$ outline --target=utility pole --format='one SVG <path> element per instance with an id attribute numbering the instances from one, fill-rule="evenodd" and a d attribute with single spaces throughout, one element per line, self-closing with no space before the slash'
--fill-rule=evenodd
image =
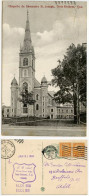
<path id="1" fill-rule="evenodd" d="M 79 61 L 77 63 L 77 71 L 76 84 L 76 89 L 77 87 L 76 92 L 77 96 L 76 94 L 77 98 L 77 124 L 80 124 L 80 111 L 79 98 L 79 86 L 78 73 L 78 69 L 80 61 L 80 56 L 78 52 L 79 57 L 78 55 Z"/>
<path id="2" fill-rule="evenodd" d="M 77 124 L 80 124 L 80 113 L 79 100 L 79 88 L 78 77 L 77 80 Z"/>

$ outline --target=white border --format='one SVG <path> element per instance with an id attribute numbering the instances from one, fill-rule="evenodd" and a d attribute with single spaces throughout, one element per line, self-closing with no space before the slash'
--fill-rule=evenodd
<path id="1" fill-rule="evenodd" d="M 3 139 L 28 139 L 26 140 L 30 139 L 33 140 L 37 139 L 36 140 L 40 139 L 45 140 L 45 139 L 48 140 L 54 140 L 52 139 L 57 140 L 59 139 L 64 140 L 87 140 L 88 142 L 88 147 L 89 145 L 89 109 L 88 111 L 89 105 L 89 101 L 88 103 L 89 95 L 89 90 L 88 90 L 89 88 L 88 88 L 87 88 L 87 136 L 85 137 L 58 137 L 60 136 L 56 137 L 49 137 L 39 136 L 41 137 L 37 136 L 30 136 L 32 137 L 28 136 L 1 136 L 0 134 L 0 140 Z M 89 0 L 75 0 L 78 1 L 82 1 L 87 2 L 87 86 L 88 87 L 89 81 L 89 64 L 88 66 L 89 60 Z M 2 18 L 1 13 L 2 15 L 2 0 L 1 0 L 0 1 L 0 25 L 1 27 L 1 22 Z M 89 162 L 88 164 L 88 190 L 89 188 Z M 1 111 L 0 113 L 0 129 L 1 127 Z M 0 188 L 1 186 L 1 171 L 0 173 Z M 0 46 L 1 44 L 1 30 L 0 32 Z M 0 49 L 0 63 L 1 61 L 1 47 Z M 0 97 L 0 109 L 1 107 L 1 95 Z M 1 156 L 0 158 L 0 169 L 1 167 Z M 1 63 L 0 65 L 0 75 L 1 73 Z M 0 83 L 0 91 L 1 89 L 1 81 Z M 24 0 L 17 0 L 18 1 L 26 1 Z M 0 143 L 0 150 L 1 148 L 1 141 Z M 1 187 L 0 189 L 0 196 L 1 194 Z M 89 150 L 88 152 L 88 158 L 89 156 Z M 7 1 L 12 1 L 10 0 L 6 0 Z M 38 0 L 33 0 L 36 1 L 40 1 Z M 49 0 L 50 1 L 55 1 L 53 0 Z M 47 0 L 45 0 L 45 1 L 49 1 Z M 89 194 L 89 193 L 87 194 L 88 196 Z M 30 1 L 32 0 L 27 0 Z M 43 0 L 39 0 L 42 1 L 43 1 Z M 5 0 L 3 0 L 4 2 Z M 65 1 L 67 0 L 63 0 Z M 14 1 L 16 0 L 13 0 Z"/>

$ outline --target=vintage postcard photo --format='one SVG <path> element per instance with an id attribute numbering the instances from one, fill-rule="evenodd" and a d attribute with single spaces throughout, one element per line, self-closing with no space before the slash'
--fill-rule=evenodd
<path id="1" fill-rule="evenodd" d="M 47 194 L 68 195 L 66 194 L 74 195 L 76 194 L 83 195 L 87 194 L 87 189 L 88 185 L 87 180 L 87 145 L 86 141 L 82 140 L 83 141 L 75 140 L 71 141 L 59 140 L 30 140 L 17 139 L 13 140 L 1 140 L 1 169 L 2 173 L 1 177 L 2 193 L 6 195 L 11 194 L 23 195 L 30 194 Z"/>
<path id="2" fill-rule="evenodd" d="M 2 6 L 2 135 L 31 136 L 86 136 L 86 86 L 87 86 L 86 82 L 87 52 L 87 2 L 81 1 L 33 1 L 3 1 Z"/>

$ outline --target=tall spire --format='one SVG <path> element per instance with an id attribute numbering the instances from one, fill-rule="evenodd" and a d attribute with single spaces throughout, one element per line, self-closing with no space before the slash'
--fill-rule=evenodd
<path id="1" fill-rule="evenodd" d="M 27 9 L 27 18 L 26 23 L 25 34 L 24 41 L 24 45 L 25 51 L 27 48 L 27 50 L 31 49 L 32 46 L 31 39 L 30 27 L 29 22 L 29 13 Z"/>
<path id="2" fill-rule="evenodd" d="M 27 9 L 27 16 L 26 25 L 25 32 L 28 31 L 30 31 L 29 18 L 29 13 Z"/>
<path id="3" fill-rule="evenodd" d="M 27 9 L 27 21 L 29 21 L 29 11 Z"/>
<path id="4" fill-rule="evenodd" d="M 26 21 L 25 34 L 24 39 L 23 46 L 20 46 L 20 52 L 32 52 L 33 54 L 34 55 L 35 55 L 33 45 L 32 47 L 31 35 L 30 30 L 29 17 L 29 12 L 27 9 L 27 17 Z"/>

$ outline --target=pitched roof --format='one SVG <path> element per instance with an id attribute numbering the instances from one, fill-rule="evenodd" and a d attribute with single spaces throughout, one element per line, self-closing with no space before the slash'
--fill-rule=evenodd
<path id="1" fill-rule="evenodd" d="M 47 83 L 47 80 L 45 76 L 44 75 L 41 81 L 41 83 Z"/>
<path id="2" fill-rule="evenodd" d="M 54 91 L 48 91 L 48 94 L 52 97 L 54 97 Z"/>
<path id="3" fill-rule="evenodd" d="M 14 77 L 11 83 L 11 85 L 18 85 L 16 78 Z"/>
<path id="4" fill-rule="evenodd" d="M 35 89 L 36 87 L 40 87 L 41 85 L 37 80 L 35 77 L 34 84 Z"/>

